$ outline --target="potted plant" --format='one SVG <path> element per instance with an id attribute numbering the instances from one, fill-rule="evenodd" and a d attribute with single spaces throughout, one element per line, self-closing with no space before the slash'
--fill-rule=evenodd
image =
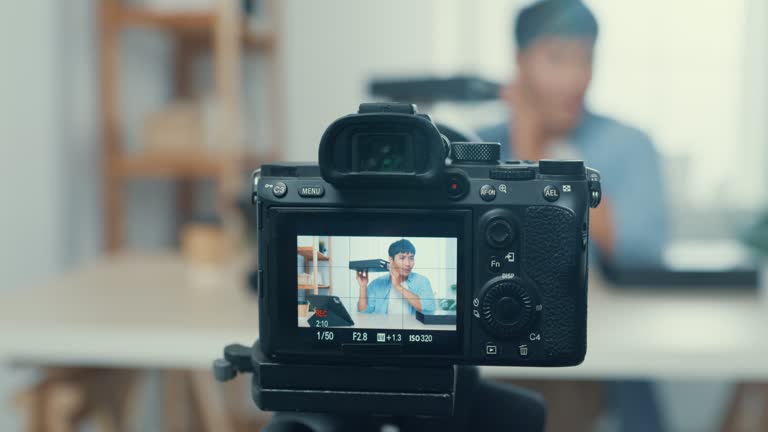
<path id="1" fill-rule="evenodd" d="M 456 311 L 457 304 L 455 298 L 457 288 L 456 284 L 450 285 L 450 290 L 453 294 L 454 299 L 441 299 L 438 303 L 439 309 L 446 311 Z"/>
<path id="2" fill-rule="evenodd" d="M 318 248 L 319 252 L 324 254 L 327 251 L 326 247 L 326 243 L 324 240 L 320 240 L 318 243 Z"/>

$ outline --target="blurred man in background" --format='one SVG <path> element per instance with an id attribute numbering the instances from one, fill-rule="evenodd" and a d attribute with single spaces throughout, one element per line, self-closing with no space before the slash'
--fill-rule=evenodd
<path id="1" fill-rule="evenodd" d="M 593 75 L 594 48 L 599 33 L 598 24 L 592 12 L 579 0 L 540 0 L 525 8 L 517 15 L 514 27 L 517 74 L 503 90 L 502 97 L 509 111 L 509 121 L 478 132 L 484 140 L 502 143 L 502 159 L 581 159 L 601 172 L 604 196 L 600 207 L 591 211 L 590 231 L 593 250 L 601 260 L 621 266 L 655 266 L 660 264 L 665 238 L 665 211 L 659 164 L 653 144 L 645 133 L 608 117 L 597 114 L 585 107 L 585 97 Z M 622 431 L 664 430 L 651 386 L 646 381 L 613 383 L 605 387 L 608 405 L 614 413 Z M 579 390 L 575 386 L 552 389 L 551 384 L 540 388 L 552 405 L 574 391 L 580 394 L 578 398 L 569 397 L 563 408 L 552 407 L 552 411 L 585 413 L 595 406 L 588 395 L 595 387 L 584 386 Z M 580 426 L 570 424 L 570 430 L 577 430 Z"/>
<path id="2" fill-rule="evenodd" d="M 509 121 L 478 132 L 484 140 L 502 143 L 502 159 L 582 159 L 602 173 L 605 200 L 591 215 L 591 238 L 600 259 L 624 266 L 654 266 L 660 261 L 665 235 L 664 205 L 659 166 L 654 146 L 648 136 L 641 131 L 612 119 L 592 112 L 585 107 L 585 96 L 592 78 L 594 48 L 598 35 L 598 23 L 589 9 L 579 0 L 542 0 L 522 10 L 517 16 L 514 28 L 517 74 L 503 90 L 502 98 L 509 110 Z"/>

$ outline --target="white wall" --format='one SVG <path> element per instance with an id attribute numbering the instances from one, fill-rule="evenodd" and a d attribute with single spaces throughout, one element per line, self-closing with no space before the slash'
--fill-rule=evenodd
<path id="1" fill-rule="evenodd" d="M 435 0 L 424 1 L 392 0 L 384 2 L 345 0 L 334 0 L 318 2 L 298 0 L 283 1 L 282 73 L 283 80 L 285 135 L 287 146 L 284 152 L 287 160 L 304 161 L 316 161 L 318 144 L 322 132 L 336 118 L 356 111 L 359 103 L 368 99 L 366 84 L 371 75 L 412 74 L 434 72 L 437 54 L 432 33 L 437 23 L 429 17 L 438 10 Z"/>
<path id="2" fill-rule="evenodd" d="M 59 189 L 61 182 L 60 158 L 64 152 L 59 137 L 61 121 L 58 108 L 60 98 L 57 75 L 58 57 L 55 42 L 57 36 L 56 9 L 44 1 L 32 1 L 17 5 L 2 2 L 0 6 L 0 44 L 3 61 L 0 70 L 0 158 L 0 174 L 5 191 L 0 208 L 0 230 L 3 245 L 0 249 L 0 265 L 2 269 L 1 288 L 7 289 L 29 284 L 60 268 L 59 260 L 62 252 L 61 220 L 57 216 L 66 197 L 62 196 Z"/>
<path id="3" fill-rule="evenodd" d="M 38 283 L 49 275 L 62 269 L 61 259 L 64 249 L 62 229 L 63 225 L 59 215 L 66 199 L 58 186 L 63 182 L 60 160 L 65 151 L 60 140 L 61 120 L 59 109 L 60 93 L 58 67 L 60 58 L 56 46 L 59 29 L 57 19 L 58 4 L 40 0 L 22 2 L 0 2 L 0 56 L 3 60 L 0 69 L 0 183 L 5 186 L 0 208 L 0 291 L 5 292 Z M 9 399 L 17 386 L 29 380 L 30 375 L 0 365 L 0 431 L 20 430 L 20 420 L 9 403 Z"/>
<path id="4" fill-rule="evenodd" d="M 65 262 L 71 266 L 98 255 L 102 248 L 102 217 L 101 196 L 102 176 L 100 162 L 101 143 L 100 138 L 98 51 L 96 0 L 70 0 L 58 13 L 57 47 L 60 52 L 57 85 L 61 94 L 61 147 L 66 149 L 59 162 L 65 178 L 60 185 L 67 197 L 60 215 L 67 228 Z M 120 94 L 121 135 L 127 150 L 137 150 L 141 144 L 141 127 L 145 115 L 160 108 L 171 96 L 171 46 L 168 39 L 159 33 L 130 31 L 123 34 L 121 40 Z M 148 180 L 129 182 L 126 187 L 126 244 L 132 248 L 159 248 L 168 246 L 174 239 L 174 203 L 173 186 L 167 181 Z"/>

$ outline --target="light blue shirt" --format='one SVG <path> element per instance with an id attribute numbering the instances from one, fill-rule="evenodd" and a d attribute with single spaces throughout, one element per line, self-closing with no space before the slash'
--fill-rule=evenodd
<path id="1" fill-rule="evenodd" d="M 367 287 L 368 305 L 361 313 L 371 313 L 384 314 L 388 313 L 389 299 L 390 293 L 392 289 L 390 274 L 388 273 L 371 281 Z M 427 278 L 412 271 L 406 280 L 407 289 L 417 295 L 420 299 L 423 313 L 430 313 L 435 311 L 436 304 L 431 285 Z M 416 311 L 414 307 L 408 303 L 408 310 L 411 315 L 415 315 Z"/>
<path id="2" fill-rule="evenodd" d="M 660 264 L 667 231 L 665 201 L 657 153 L 651 140 L 645 133 L 610 118 L 586 112 L 579 124 L 566 139 L 588 166 L 601 172 L 601 184 L 604 196 L 611 203 L 616 230 L 613 262 L 625 266 L 655 266 Z M 515 159 L 509 141 L 510 124 L 504 123 L 477 132 L 485 141 L 498 142 L 502 145 L 502 160 Z"/>

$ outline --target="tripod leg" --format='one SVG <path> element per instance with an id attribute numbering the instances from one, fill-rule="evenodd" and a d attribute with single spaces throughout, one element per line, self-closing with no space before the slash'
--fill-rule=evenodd
<path id="1" fill-rule="evenodd" d="M 631 432 L 654 431 L 662 432 L 666 430 L 654 388 L 650 381 L 623 381 L 606 383 L 611 409 L 616 413 L 622 431 Z"/>
<path id="2" fill-rule="evenodd" d="M 542 397 L 536 393 L 519 387 L 486 381 L 479 378 L 477 369 L 473 367 L 459 367 L 458 372 L 458 378 L 456 394 L 456 424 L 459 430 L 498 430 L 522 432 L 542 432 L 545 426 L 546 414 L 546 406 Z"/>
<path id="3" fill-rule="evenodd" d="M 289 413 L 279 412 L 274 415 L 269 424 L 262 429 L 262 432 L 338 432 L 346 430 L 344 422 L 342 417 L 338 416 L 324 414 L 304 413 Z"/>

